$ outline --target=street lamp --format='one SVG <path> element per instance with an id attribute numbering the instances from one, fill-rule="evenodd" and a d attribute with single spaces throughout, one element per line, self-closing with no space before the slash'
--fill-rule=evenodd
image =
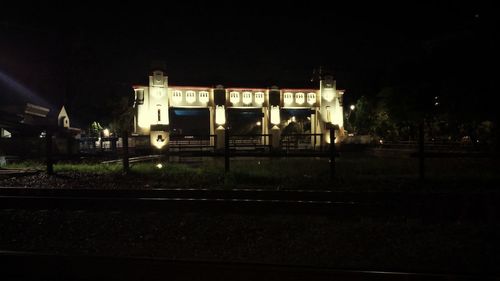
<path id="1" fill-rule="evenodd" d="M 109 128 L 108 130 L 107 128 L 103 130 L 103 136 L 105 137 L 109 137 L 110 135 L 110 133 Z"/>
<path id="2" fill-rule="evenodd" d="M 349 119 L 352 112 L 353 111 L 355 110 L 355 105 L 353 104 L 351 105 L 350 106 L 350 110 L 348 114 L 347 119 Z"/>
<path id="3" fill-rule="evenodd" d="M 350 109 L 346 117 L 347 120 L 346 120 L 349 125 L 350 128 L 348 129 L 352 129 L 354 131 L 353 125 L 351 124 L 350 117 L 355 108 L 355 105 L 353 104 L 351 104 L 349 108 L 350 108 Z"/>

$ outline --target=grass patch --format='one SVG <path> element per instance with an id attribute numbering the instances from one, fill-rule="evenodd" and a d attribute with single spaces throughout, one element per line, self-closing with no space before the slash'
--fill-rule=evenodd
<path id="1" fill-rule="evenodd" d="M 471 158 L 426 159 L 426 182 L 423 186 L 418 180 L 418 159 L 414 158 L 380 157 L 344 154 L 336 160 L 336 173 L 334 177 L 330 177 L 330 167 L 328 158 L 232 158 L 230 164 L 230 173 L 225 173 L 223 158 L 205 158 L 189 164 L 163 161 L 161 169 L 157 167 L 158 162 L 131 163 L 131 176 L 122 177 L 122 164 L 72 163 L 58 163 L 53 166 L 56 173 L 73 173 L 74 182 L 84 178 L 92 185 L 99 186 L 105 184 L 91 175 L 100 174 L 112 175 L 109 181 L 116 186 L 128 187 L 141 186 L 156 188 L 182 187 L 191 188 L 243 188 L 252 187 L 278 189 L 328 189 L 342 191 L 394 191 L 431 190 L 496 190 L 500 180 L 499 159 Z M 6 168 L 31 168 L 46 169 L 43 162 L 28 161 L 14 164 L 9 164 Z"/>
<path id="2" fill-rule="evenodd" d="M 45 163 L 38 161 L 23 161 L 21 162 L 9 163 L 1 167 L 1 168 L 10 169 L 41 169 L 45 169 Z"/>
<path id="3" fill-rule="evenodd" d="M 84 173 L 103 174 L 107 174 L 118 173 L 122 171 L 122 164 L 79 164 L 61 163 L 54 165 L 54 170 L 57 174 L 57 172 L 75 172 Z"/>

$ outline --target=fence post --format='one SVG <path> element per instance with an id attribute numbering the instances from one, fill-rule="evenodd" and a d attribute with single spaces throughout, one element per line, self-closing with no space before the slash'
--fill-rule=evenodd
<path id="1" fill-rule="evenodd" d="M 424 153 L 424 120 L 420 122 L 419 127 L 419 154 L 418 152 L 419 158 L 419 180 L 422 181 L 425 179 L 425 167 L 424 162 L 425 158 Z"/>
<path id="2" fill-rule="evenodd" d="M 332 178 L 335 176 L 336 169 L 335 162 L 335 156 L 336 152 L 335 143 L 335 129 L 332 125 L 332 127 L 330 127 L 330 174 Z"/>
<path id="3" fill-rule="evenodd" d="M 130 172 L 129 150 L 129 144 L 128 140 L 129 134 L 127 130 L 125 130 L 122 134 L 122 147 L 123 151 L 122 152 L 122 159 L 123 171 L 125 174 L 129 174 Z"/>
<path id="4" fill-rule="evenodd" d="M 225 166 L 225 171 L 227 174 L 230 170 L 230 158 L 229 137 L 229 128 L 226 128 L 224 136 L 225 140 L 224 150 Z"/>
<path id="5" fill-rule="evenodd" d="M 45 135 L 46 141 L 46 170 L 48 175 L 52 175 L 54 174 L 53 167 L 53 161 L 52 154 L 53 156 L 52 144 L 52 140 L 53 132 L 51 128 L 47 127 L 46 132 L 46 137 Z"/>

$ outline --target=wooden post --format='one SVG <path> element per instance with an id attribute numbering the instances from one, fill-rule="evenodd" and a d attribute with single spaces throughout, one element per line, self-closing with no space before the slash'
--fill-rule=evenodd
<path id="1" fill-rule="evenodd" d="M 425 177 L 425 167 L 424 162 L 425 158 L 424 153 L 424 121 L 421 121 L 419 125 L 419 154 L 419 180 L 424 181 Z"/>
<path id="2" fill-rule="evenodd" d="M 52 144 L 52 140 L 53 132 L 51 128 L 47 128 L 46 131 L 46 137 L 45 135 L 46 141 L 46 170 L 48 175 L 52 175 L 54 174 L 53 167 L 53 160 L 52 155 L 53 157 Z"/>
<path id="3" fill-rule="evenodd" d="M 225 167 L 225 171 L 227 174 L 230 170 L 230 157 L 229 138 L 229 128 L 226 128 L 224 137 L 225 139 L 224 149 Z"/>
<path id="4" fill-rule="evenodd" d="M 122 136 L 123 144 L 123 156 L 122 160 L 123 164 L 123 171 L 125 174 L 129 174 L 130 170 L 129 161 L 129 152 L 128 135 L 129 137 L 128 131 L 124 131 Z"/>
<path id="5" fill-rule="evenodd" d="M 336 172 L 335 159 L 336 150 L 335 145 L 335 129 L 332 125 L 332 127 L 330 127 L 330 174 L 332 178 L 334 177 Z"/>

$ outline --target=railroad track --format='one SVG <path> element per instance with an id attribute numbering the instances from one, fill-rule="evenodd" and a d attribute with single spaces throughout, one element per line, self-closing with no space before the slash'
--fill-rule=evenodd
<path id="1" fill-rule="evenodd" d="M 50 189 L 0 188 L 0 208 L 7 209 L 56 209 L 143 210 L 162 210 L 226 212 L 251 213 L 257 214 L 276 213 L 319 214 L 341 216 L 376 216 L 399 215 L 440 219 L 484 219 L 491 220 L 499 217 L 500 209 L 496 203 L 500 197 L 498 193 L 485 194 L 459 193 L 376 192 L 370 193 L 337 192 L 306 190 L 288 190 L 284 191 L 248 189 L 244 190 L 182 189 L 128 190 L 68 189 Z"/>
<path id="2" fill-rule="evenodd" d="M 428 280 L 499 280 L 499 276 L 481 274 L 419 273 L 412 272 L 365 270 L 352 270 L 305 266 L 244 263 L 196 261 L 183 261 L 149 257 L 97 256 L 69 255 L 46 253 L 7 251 L 0 251 L 0 266 L 2 270 L 1 275 L 4 280 L 118 280 L 123 281 L 134 280 L 392 280 L 396 281 L 403 280 L 407 281 Z"/>

